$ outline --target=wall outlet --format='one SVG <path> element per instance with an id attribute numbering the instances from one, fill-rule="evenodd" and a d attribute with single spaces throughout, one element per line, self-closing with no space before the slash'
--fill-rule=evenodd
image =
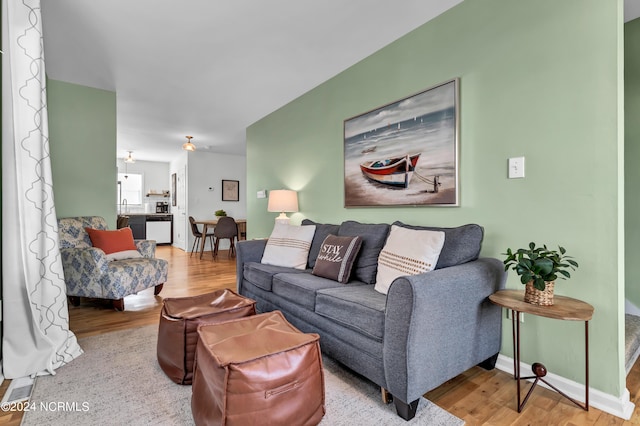
<path id="1" fill-rule="evenodd" d="M 505 309 L 506 313 L 506 318 L 510 320 L 511 320 L 511 316 L 512 310 L 510 309 Z M 520 323 L 524 323 L 524 313 L 521 312 L 519 316 L 520 322 Z"/>

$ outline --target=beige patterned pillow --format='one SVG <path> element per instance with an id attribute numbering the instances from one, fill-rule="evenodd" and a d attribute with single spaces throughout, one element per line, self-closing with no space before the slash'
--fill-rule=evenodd
<path id="1" fill-rule="evenodd" d="M 420 274 L 433 270 L 436 265 L 445 240 L 445 233 L 440 231 L 422 230 L 414 230 L 392 225 L 388 238 L 378 258 L 378 265 L 375 290 L 386 295 L 390 286 L 397 277 Z"/>
<path id="2" fill-rule="evenodd" d="M 276 223 L 271 235 L 268 240 L 262 258 L 261 263 L 298 269 L 305 269 L 307 264 L 307 260 L 313 237 L 316 229 L 315 225 L 297 226 L 280 223 Z"/>

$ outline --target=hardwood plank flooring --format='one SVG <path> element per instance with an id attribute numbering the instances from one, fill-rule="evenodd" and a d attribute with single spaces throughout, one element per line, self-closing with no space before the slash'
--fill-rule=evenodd
<path id="1" fill-rule="evenodd" d="M 580 409 L 554 392 L 543 388 L 537 387 L 522 413 L 517 413 L 515 397 L 515 383 L 511 375 L 499 370 L 486 371 L 478 367 L 474 367 L 426 394 L 428 399 L 465 421 L 467 425 L 561 425 L 572 426 L 595 425 L 640 425 L 640 415 L 636 409 L 628 422 L 592 407 L 588 412 Z M 169 277 L 160 295 L 154 297 L 152 288 L 125 298 L 125 312 L 115 312 L 105 301 L 82 299 L 79 307 L 70 306 L 70 328 L 79 339 L 108 332 L 158 323 L 163 297 L 181 297 L 205 293 L 222 288 L 236 289 L 235 259 L 227 259 L 227 252 L 221 252 L 216 260 L 212 260 L 211 253 L 205 253 L 201 261 L 196 253 L 192 256 L 181 250 L 166 246 L 158 246 L 157 256 L 170 262 Z M 630 392 L 632 403 L 640 404 L 640 362 L 637 362 L 627 377 L 627 388 Z M 22 412 L 0 412 L 0 425 L 18 426 L 22 418 Z M 4 395 L 10 381 L 5 379 L 0 388 L 0 395 Z"/>

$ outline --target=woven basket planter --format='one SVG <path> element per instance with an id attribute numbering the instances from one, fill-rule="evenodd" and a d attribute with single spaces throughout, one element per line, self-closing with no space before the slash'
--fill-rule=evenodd
<path id="1" fill-rule="evenodd" d="M 553 305 L 553 301 L 554 289 L 555 281 L 546 282 L 545 289 L 541 291 L 534 287 L 533 281 L 529 281 L 526 285 L 525 290 L 524 301 L 531 304 L 545 306 L 549 306 Z"/>

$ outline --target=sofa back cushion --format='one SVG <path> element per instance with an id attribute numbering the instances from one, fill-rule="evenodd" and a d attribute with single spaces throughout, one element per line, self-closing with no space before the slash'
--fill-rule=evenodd
<path id="1" fill-rule="evenodd" d="M 302 222 L 302 226 L 315 226 L 316 228 L 309 252 L 308 259 L 308 268 L 314 268 L 317 257 L 320 251 L 320 249 L 326 237 L 331 234 L 335 235 L 338 233 L 339 225 L 329 224 L 321 224 L 305 218 Z"/>
<path id="2" fill-rule="evenodd" d="M 469 224 L 452 228 L 448 228 L 408 225 L 396 220 L 393 224 L 402 227 L 410 229 L 440 231 L 445 232 L 445 240 L 435 269 L 440 269 L 465 263 L 475 260 L 479 257 L 483 235 L 483 228 L 476 224 Z"/>
<path id="3" fill-rule="evenodd" d="M 102 230 L 107 230 L 107 224 L 104 218 L 97 216 L 85 216 L 83 217 L 70 217 L 58 219 L 59 239 L 60 248 L 85 248 L 92 247 L 92 243 L 87 232 L 85 230 L 86 227 Z"/>
<path id="4" fill-rule="evenodd" d="M 354 221 L 345 221 L 340 226 L 338 232 L 338 236 L 360 236 L 362 240 L 360 251 L 354 266 L 353 274 L 356 279 L 368 284 L 374 284 L 376 280 L 378 257 L 385 243 L 390 228 L 390 224 L 365 224 Z"/>

